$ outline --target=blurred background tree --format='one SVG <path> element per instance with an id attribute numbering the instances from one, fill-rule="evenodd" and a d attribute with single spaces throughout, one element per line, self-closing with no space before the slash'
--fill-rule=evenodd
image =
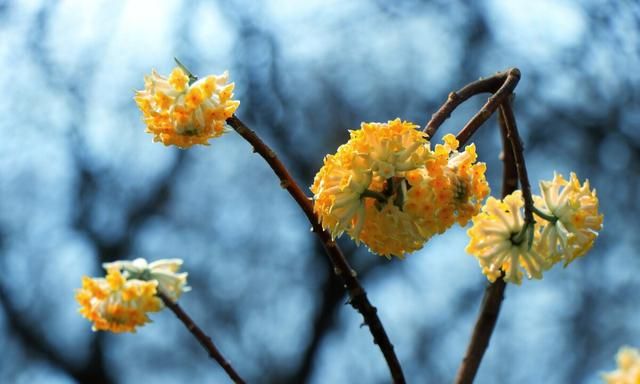
<path id="1" fill-rule="evenodd" d="M 282 189 L 266 164 L 234 132 L 212 142 L 211 146 L 183 151 L 151 143 L 131 97 L 151 68 L 168 74 L 176 55 L 197 74 L 219 73 L 229 68 L 241 106 L 237 113 L 277 151 L 301 184 L 309 186 L 326 153 L 332 153 L 362 121 L 387 121 L 397 116 L 423 125 L 450 92 L 481 76 L 515 66 L 523 72 L 515 105 L 532 181 L 573 170 L 597 187 L 606 223 L 594 250 L 565 270 L 557 267 L 542 280 L 510 288 L 491 344 L 477 378 L 478 383 L 599 382 L 599 373 L 614 368 L 614 355 L 621 344 L 640 345 L 640 267 L 638 227 L 640 172 L 640 4 L 632 1 L 357 1 L 276 1 L 51 2 L 37 1 L 0 1 L 0 83 L 7 92 L 0 100 L 0 263 L 4 272 L 0 285 L 0 383 L 134 383 L 143 377 L 158 383 L 191 382 L 224 382 L 227 378 L 168 311 L 152 316 L 155 322 L 133 335 L 92 334 L 89 322 L 79 317 L 73 296 L 82 275 L 99 275 L 102 261 L 183 257 L 193 290 L 180 300 L 250 383 L 388 382 L 387 367 L 357 313 L 344 305 L 346 298 L 303 214 Z M 450 382 L 465 348 L 486 282 L 474 259 L 465 254 L 466 234 L 459 227 L 435 238 L 405 261 L 379 259 L 345 239 L 340 240 L 385 324 L 410 382 Z M 475 139 L 495 191 L 499 190 L 500 171 L 498 126 L 494 117 Z M 479 97 L 461 107 L 438 135 L 457 131 L 485 100 Z"/>

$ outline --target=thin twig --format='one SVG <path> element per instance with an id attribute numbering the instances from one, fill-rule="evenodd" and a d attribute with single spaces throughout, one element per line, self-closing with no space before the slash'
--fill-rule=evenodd
<path id="1" fill-rule="evenodd" d="M 427 134 L 429 138 L 433 137 L 438 129 L 457 107 L 471 97 L 481 93 L 495 93 L 502 83 L 506 80 L 507 72 L 499 72 L 494 75 L 486 78 L 482 78 L 466 85 L 458 91 L 452 92 L 448 95 L 447 101 L 435 112 L 427 123 L 423 131 Z"/>
<path id="2" fill-rule="evenodd" d="M 490 92 L 494 93 L 480 110 L 472 118 L 459 133 L 457 139 L 463 146 L 482 124 L 499 108 L 499 120 L 503 145 L 502 157 L 504 165 L 502 196 L 507 196 L 517 189 L 519 180 L 522 189 L 525 202 L 525 223 L 533 223 L 533 204 L 523 151 L 523 145 L 518 133 L 516 121 L 511 106 L 514 90 L 520 80 L 520 71 L 514 68 L 489 78 L 469 84 L 457 93 L 452 93 L 447 101 L 433 117 L 425 129 L 430 138 L 442 123 L 458 105 L 468 98 L 475 94 L 483 92 Z M 456 375 L 455 383 L 460 384 L 472 383 L 488 345 L 498 318 L 506 287 L 503 275 L 487 287 L 482 302 L 480 312 L 476 321 L 467 350 Z M 499 81 L 503 81 L 497 89 L 493 88 Z"/>
<path id="3" fill-rule="evenodd" d="M 506 285 L 501 275 L 495 282 L 488 285 L 485 291 L 479 313 L 464 357 L 458 369 L 454 383 L 459 384 L 472 383 L 477 373 L 478 369 L 488 345 L 497 321 L 504 296 Z M 503 173 L 502 194 L 503 198 L 516 190 L 518 186 L 518 173 L 507 126 L 507 119 L 504 113 L 504 108 L 500 108 L 499 119 L 503 147 L 503 151 L 501 155 L 504 166 Z"/>
<path id="4" fill-rule="evenodd" d="M 516 120 L 511 105 L 512 101 L 512 97 L 508 97 L 500 106 L 500 110 L 501 116 L 504 116 L 506 134 L 513 152 L 513 157 L 517 171 L 518 177 L 524 200 L 525 216 L 525 223 L 534 224 L 533 211 L 533 201 L 531 193 L 531 188 L 528 176 L 525 162 L 523 144 L 518 132 Z"/>
<path id="5" fill-rule="evenodd" d="M 266 145 L 260 138 L 239 119 L 235 115 L 227 119 L 227 123 L 247 141 L 252 145 L 254 150 L 266 161 L 280 180 L 280 186 L 288 191 L 304 212 L 312 226 L 312 230 L 320 239 L 333 266 L 335 274 L 341 278 L 348 292 L 350 298 L 349 303 L 363 315 L 364 323 L 368 326 L 373 337 L 374 343 L 378 345 L 387 363 L 394 383 L 405 383 L 404 375 L 400 364 L 393 347 L 377 314 L 377 309 L 369 302 L 366 292 L 358 280 L 355 272 L 351 267 L 336 242 L 331 239 L 331 235 L 320 226 L 318 218 L 314 212 L 312 200 L 307 196 L 295 181 L 284 165 L 278 158 L 273 150 Z"/>
<path id="6" fill-rule="evenodd" d="M 513 68 L 505 71 L 499 72 L 492 76 L 478 80 L 468 84 L 456 92 L 450 92 L 447 100 L 431 118 L 424 128 L 424 132 L 431 138 L 434 136 L 437 130 L 458 106 L 471 97 L 481 93 L 492 93 L 497 94 L 501 88 L 508 84 L 507 89 L 511 89 L 507 93 L 511 93 L 517 84 L 521 72 L 517 68 Z M 495 111 L 495 107 L 489 114 L 489 115 Z"/>
<path id="7" fill-rule="evenodd" d="M 497 280 L 486 287 L 481 306 L 480 312 L 476 321 L 471 338 L 463 359 L 458 369 L 454 383 L 457 384 L 468 384 L 473 382 L 483 356 L 487 348 L 498 318 L 504 297 L 504 292 L 506 288 L 506 284 L 501 276 Z"/>
<path id="8" fill-rule="evenodd" d="M 193 335 L 214 360 L 222 367 L 235 384 L 244 384 L 245 382 L 239 375 L 232 366 L 219 351 L 209 336 L 206 335 L 179 305 L 162 292 L 158 291 L 157 293 L 164 303 L 178 318 Z"/>
<path id="9" fill-rule="evenodd" d="M 514 153 L 511 142 L 508 136 L 507 118 L 504 113 L 505 112 L 504 108 L 500 108 L 499 113 L 499 124 L 503 150 L 501 154 L 501 159 L 503 163 L 503 175 L 501 196 L 505 197 L 518 189 L 518 173 Z"/>
<path id="10" fill-rule="evenodd" d="M 512 68 L 507 73 L 507 78 L 497 91 L 491 96 L 483 106 L 470 120 L 457 135 L 460 145 L 463 145 L 475 132 L 496 110 L 500 104 L 510 96 L 520 80 L 520 71 L 516 68 Z"/>

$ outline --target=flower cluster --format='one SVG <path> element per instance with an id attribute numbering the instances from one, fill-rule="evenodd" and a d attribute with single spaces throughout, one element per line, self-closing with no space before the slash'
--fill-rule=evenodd
<path id="1" fill-rule="evenodd" d="M 471 241 L 465 250 L 477 257 L 483 272 L 491 282 L 495 281 L 501 274 L 502 269 L 505 274 L 504 280 L 520 285 L 523 274 L 521 268 L 526 272 L 528 278 L 541 278 L 543 270 L 549 267 L 545 258 L 530 246 L 525 236 L 519 236 L 525 228 L 525 222 L 521 211 L 524 204 L 521 191 L 516 191 L 510 195 L 506 196 L 502 201 L 489 197 L 481 213 L 472 219 L 474 225 L 467 231 Z"/>
<path id="2" fill-rule="evenodd" d="M 463 152 L 458 152 L 458 143 L 451 134 L 444 138 L 445 143 L 431 150 L 430 144 L 415 124 L 397 119 L 386 123 L 363 123 L 359 130 L 351 131 L 350 140 L 338 148 L 337 154 L 325 156 L 323 166 L 315 177 L 311 190 L 314 194 L 314 209 L 324 229 L 329 230 L 334 239 L 345 232 L 357 242 L 364 242 L 373 252 L 387 257 L 394 256 L 401 257 L 422 247 L 427 240 L 435 234 L 443 232 L 457 221 L 463 225 L 480 209 L 480 203 L 490 191 L 484 175 L 486 167 L 481 163 L 476 163 L 475 145 L 468 146 Z"/>
<path id="3" fill-rule="evenodd" d="M 135 332 L 137 327 L 150 322 L 147 313 L 160 311 L 164 306 L 162 301 L 157 295 L 159 289 L 173 300 L 177 300 L 181 293 L 190 289 L 186 285 L 186 273 L 177 273 L 182 261 L 177 259 L 161 260 L 148 264 L 144 259 L 137 259 L 132 262 L 126 261 L 120 261 L 104 264 L 107 274 L 106 278 L 95 278 L 83 277 L 82 286 L 76 293 L 76 299 L 81 307 L 79 311 L 83 316 L 93 322 L 93 331 L 101 330 L 115 332 Z"/>
<path id="4" fill-rule="evenodd" d="M 154 135 L 154 141 L 159 141 L 167 145 L 175 145 L 182 148 L 186 148 L 196 144 L 208 145 L 208 140 L 222 135 L 225 131 L 225 120 L 232 116 L 239 105 L 239 101 L 232 100 L 233 95 L 234 83 L 228 83 L 228 75 L 226 71 L 220 76 L 211 75 L 191 83 L 194 78 L 179 67 L 175 67 L 167 79 L 154 71 L 145 78 L 145 90 L 137 91 L 134 98 L 143 115 L 148 131 Z"/>
<path id="5" fill-rule="evenodd" d="M 158 282 L 159 289 L 169 297 L 175 301 L 180 297 L 182 293 L 190 290 L 190 287 L 186 286 L 188 273 L 185 272 L 177 273 L 184 262 L 180 259 L 162 259 L 149 263 L 144 258 L 138 258 L 132 261 L 117 261 L 110 263 L 105 263 L 104 267 L 108 270 L 112 268 L 116 268 L 123 273 L 127 279 L 154 280 Z"/>
<path id="6" fill-rule="evenodd" d="M 147 315 L 148 312 L 156 312 L 163 308 L 162 302 L 156 295 L 158 281 L 127 280 L 117 268 L 110 268 L 105 278 L 95 278 L 83 277 L 82 286 L 76 294 L 76 299 L 81 306 L 80 313 L 93 323 L 93 331 L 102 330 L 116 332 L 134 332 L 137 326 L 141 326 L 150 321 Z"/>
<path id="7" fill-rule="evenodd" d="M 476 163 L 477 157 L 475 144 L 469 144 L 462 153 L 458 151 L 459 142 L 454 135 L 448 134 L 443 137 L 444 144 L 437 144 L 432 157 L 427 162 L 426 168 L 431 179 L 429 189 L 434 195 L 433 199 L 437 204 L 435 208 L 439 211 L 429 216 L 436 218 L 437 233 L 441 233 L 452 226 L 454 222 L 458 222 L 461 226 L 465 226 L 471 218 L 480 211 L 484 198 L 491 192 L 485 177 L 486 163 Z"/>
<path id="8" fill-rule="evenodd" d="M 616 358 L 618 366 L 617 370 L 603 374 L 602 377 L 603 381 L 607 384 L 636 384 L 640 383 L 640 351 L 637 349 L 629 347 L 622 347 L 617 354 Z"/>
<path id="9" fill-rule="evenodd" d="M 591 190 L 588 181 L 581 185 L 573 172 L 568 182 L 561 175 L 555 174 L 553 180 L 540 182 L 541 196 L 533 195 L 534 204 L 533 211 L 536 215 L 536 223 L 526 223 L 523 216 L 524 201 L 520 190 L 516 191 L 500 201 L 493 198 L 489 198 L 481 213 L 473 218 L 473 226 L 467 231 L 471 241 L 465 250 L 477 258 L 484 274 L 493 282 L 504 273 L 505 281 L 520 285 L 524 271 L 528 278 L 542 279 L 542 272 L 562 260 L 566 266 L 576 258 L 585 254 L 592 246 L 602 226 L 603 215 L 598 213 L 598 200 L 595 190 Z"/>
<path id="10" fill-rule="evenodd" d="M 598 200 L 595 190 L 591 190 L 587 179 L 582 186 L 574 173 L 570 173 L 570 181 L 565 180 L 562 175 L 554 174 L 553 181 L 540 181 L 541 196 L 534 196 L 535 205 L 538 210 L 545 214 L 553 217 L 552 221 L 546 221 L 542 226 L 540 248 L 550 253 L 554 262 L 563 261 L 565 266 L 578 257 L 583 256 L 592 246 L 602 226 L 603 216 L 598 213 Z"/>

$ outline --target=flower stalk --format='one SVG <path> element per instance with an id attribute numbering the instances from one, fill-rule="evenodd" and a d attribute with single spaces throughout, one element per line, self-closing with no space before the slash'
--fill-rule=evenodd
<path id="1" fill-rule="evenodd" d="M 532 208 L 532 212 L 537 216 L 553 224 L 557 222 L 559 218 L 553 215 L 550 215 L 543 212 L 534 205 Z"/>
<path id="2" fill-rule="evenodd" d="M 201 345 L 208 353 L 224 370 L 234 383 L 239 384 L 244 384 L 245 382 L 233 367 L 229 361 L 224 358 L 224 357 L 215 345 L 210 337 L 205 333 L 202 330 L 183 309 L 166 294 L 162 290 L 158 290 L 157 295 L 163 302 L 166 307 L 168 307 L 193 335 Z"/>
<path id="3" fill-rule="evenodd" d="M 174 60 L 178 66 L 178 67 L 182 69 L 188 77 L 189 79 L 189 83 L 187 84 L 191 85 L 196 81 L 198 80 L 198 77 L 191 72 L 178 58 L 174 57 Z"/>

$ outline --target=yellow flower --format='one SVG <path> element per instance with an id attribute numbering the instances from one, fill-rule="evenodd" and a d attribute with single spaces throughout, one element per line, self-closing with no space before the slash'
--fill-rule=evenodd
<path id="1" fill-rule="evenodd" d="M 175 301 L 180 297 L 182 293 L 190 290 L 190 287 L 186 286 L 188 273 L 177 273 L 183 262 L 181 259 L 161 259 L 148 263 L 144 258 L 138 258 L 132 261 L 119 261 L 103 264 L 103 267 L 108 270 L 114 268 L 122 272 L 126 279 L 137 279 L 147 281 L 157 280 L 159 290 Z"/>
<path id="2" fill-rule="evenodd" d="M 603 374 L 602 377 L 603 381 L 608 384 L 640 384 L 640 351 L 637 349 L 629 347 L 621 347 L 616 357 L 618 365 L 618 369 L 614 371 Z"/>
<path id="3" fill-rule="evenodd" d="M 395 255 L 400 257 L 421 247 L 426 239 L 412 215 L 403 210 L 411 187 L 406 177 L 412 172 L 423 168 L 430 153 L 429 146 L 423 134 L 416 125 L 396 119 L 387 123 L 362 123 L 361 128 L 351 132 L 350 140 L 339 148 L 336 154 L 325 157 L 323 166 L 315 178 L 311 190 L 314 194 L 314 209 L 324 229 L 328 229 L 335 238 L 346 232 L 357 242 L 363 241 L 373 252 L 386 256 Z"/>
<path id="4" fill-rule="evenodd" d="M 403 122 L 398 118 L 387 123 L 363 123 L 360 130 L 351 131 L 351 138 L 347 144 L 351 146 L 356 154 L 365 158 L 376 176 L 383 180 L 396 176 L 403 172 L 422 167 L 429 152 L 429 147 L 424 134 L 420 131 L 418 126 L 408 122 Z"/>
<path id="5" fill-rule="evenodd" d="M 481 202 L 490 191 L 484 175 L 486 167 L 483 163 L 475 163 L 477 157 L 474 145 L 467 146 L 463 152 L 457 151 L 459 143 L 453 135 L 445 135 L 443 144 L 437 145 L 435 151 L 431 151 L 429 143 L 414 124 L 397 119 L 386 123 L 363 123 L 360 130 L 352 131 L 350 140 L 339 148 L 336 154 L 325 157 L 323 166 L 316 176 L 311 189 L 314 194 L 314 210 L 318 215 L 323 228 L 328 229 L 335 238 L 346 232 L 358 243 L 363 241 L 373 252 L 387 257 L 394 256 L 402 257 L 407 253 L 420 249 L 429 238 L 438 233 L 442 233 L 456 222 L 465 225 L 471 217 L 480 210 Z"/>
<path id="6" fill-rule="evenodd" d="M 569 182 L 560 175 L 555 173 L 552 181 L 540 181 L 541 196 L 534 196 L 535 207 L 545 215 L 551 216 L 552 220 L 539 220 L 541 235 L 540 247 L 539 251 L 547 253 L 552 257 L 555 262 L 563 260 L 565 266 L 576 258 L 585 254 L 592 246 L 602 227 L 603 215 L 598 213 L 598 200 L 595 189 L 591 191 L 588 180 L 581 185 L 575 174 L 571 173 Z"/>
<path id="7" fill-rule="evenodd" d="M 321 223 L 324 229 L 328 229 L 334 239 L 338 237 L 346 230 L 350 230 L 357 239 L 364 219 L 364 205 L 360 195 L 370 186 L 372 173 L 366 166 L 366 162 L 361 158 L 350 152 L 348 147 L 344 145 L 338 149 L 337 155 L 327 155 L 324 160 L 324 165 L 315 177 L 311 189 L 315 194 L 314 210 L 319 213 L 322 220 Z"/>
<path id="8" fill-rule="evenodd" d="M 434 188 L 439 191 L 448 191 L 447 195 L 440 193 L 438 201 L 441 208 L 446 210 L 440 219 L 442 226 L 441 231 L 448 229 L 456 221 L 462 226 L 466 225 L 470 219 L 480 211 L 483 200 L 488 196 L 490 189 L 485 177 L 486 163 L 476 163 L 477 157 L 475 144 L 468 145 L 462 153 L 458 151 L 459 142 L 454 135 L 448 134 L 443 137 L 444 144 L 436 144 L 434 157 L 429 160 L 427 166 L 430 176 L 435 179 L 432 183 Z"/>
<path id="9" fill-rule="evenodd" d="M 415 216 L 420 230 L 427 234 L 427 239 L 436 233 L 442 233 L 449 228 L 456 222 L 463 226 L 476 214 L 480 211 L 482 201 L 489 193 L 489 187 L 485 177 L 486 165 L 482 163 L 476 163 L 477 157 L 474 144 L 468 145 L 462 153 L 457 150 L 459 143 L 453 135 L 449 134 L 443 137 L 444 144 L 437 144 L 427 160 L 424 168 L 409 172 L 406 177 L 410 186 L 405 210 Z"/>
<path id="10" fill-rule="evenodd" d="M 145 90 L 137 91 L 134 98 L 143 115 L 148 132 L 154 134 L 154 141 L 159 141 L 167 145 L 175 145 L 182 148 L 186 148 L 196 144 L 208 145 L 208 140 L 222 135 L 225 131 L 225 120 L 232 116 L 239 105 L 239 101 L 232 100 L 234 83 L 228 83 L 228 75 L 226 71 L 220 76 L 211 75 L 189 84 L 190 79 L 183 69 L 176 67 L 167 78 L 160 75 L 154 70 L 150 75 L 145 77 Z"/>
<path id="11" fill-rule="evenodd" d="M 466 251 L 476 257 L 485 274 L 490 281 L 495 281 L 501 274 L 500 270 L 505 271 L 504 281 L 520 285 L 524 269 L 528 278 L 541 279 L 543 271 L 551 265 L 543 256 L 538 253 L 535 246 L 530 247 L 527 236 L 523 236 L 523 228 L 525 224 L 522 212 L 524 204 L 521 191 L 516 191 L 510 195 L 506 196 L 502 201 L 489 197 L 481 212 L 472 219 L 473 225 L 467 232 L 470 237 L 470 242 L 466 248 Z"/>
<path id="12" fill-rule="evenodd" d="M 146 313 L 159 311 L 163 306 L 163 302 L 156 296 L 157 280 L 145 281 L 135 279 L 127 280 L 120 272 L 118 268 L 108 268 L 107 278 L 95 278 L 83 277 L 82 286 L 76 293 L 76 299 L 81 307 L 79 311 L 83 316 L 93 322 L 93 331 L 104 330 L 118 333 L 123 332 L 135 332 L 137 327 L 151 322 Z"/>
<path id="13" fill-rule="evenodd" d="M 418 219 L 402 209 L 397 205 L 389 201 L 381 206 L 376 200 L 370 199 L 364 200 L 365 206 L 365 219 L 359 238 L 373 252 L 386 257 L 396 256 L 400 258 L 404 257 L 406 253 L 410 253 L 422 248 L 424 244 L 432 234 L 427 234 L 421 230 Z"/>

